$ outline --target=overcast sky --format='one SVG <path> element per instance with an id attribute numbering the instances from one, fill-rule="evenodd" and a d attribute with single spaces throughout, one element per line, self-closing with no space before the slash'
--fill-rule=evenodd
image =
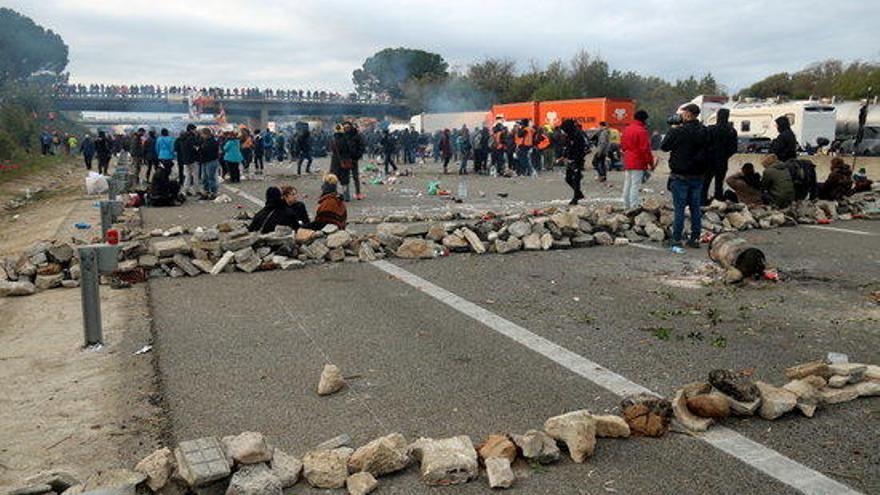
<path id="1" fill-rule="evenodd" d="M 11 7 L 59 33 L 70 47 L 70 76 L 75 82 L 139 83 L 274 87 L 351 91 L 351 72 L 373 53 L 385 47 L 412 47 L 440 53 L 453 67 L 463 67 L 487 57 L 510 57 L 526 66 L 532 61 L 542 64 L 557 58 L 568 59 L 581 48 L 600 55 L 615 68 L 672 79 L 712 72 L 728 89 L 736 90 L 774 72 L 797 70 L 814 61 L 830 58 L 880 60 L 876 5 L 864 0 L 764 0 L 760 1 L 636 0 L 595 1 L 577 0 L 421 0 L 234 0 L 0 0 L 0 5 Z"/>

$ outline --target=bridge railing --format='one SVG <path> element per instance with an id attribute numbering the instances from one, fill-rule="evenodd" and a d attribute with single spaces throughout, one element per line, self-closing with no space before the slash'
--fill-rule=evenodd
<path id="1" fill-rule="evenodd" d="M 301 95 L 297 92 L 271 93 L 265 92 L 229 94 L 195 92 L 191 95 L 182 93 L 170 92 L 151 92 L 131 91 L 116 89 L 102 91 L 80 90 L 68 88 L 57 88 L 54 94 L 56 98 L 74 99 L 131 100 L 173 102 L 177 103 L 186 101 L 191 97 L 195 100 L 201 100 L 208 104 L 215 102 L 222 103 L 227 101 L 260 103 L 265 102 L 328 103 L 390 104 L 394 103 L 390 98 L 380 97 L 367 97 L 352 95 L 305 93 Z"/>

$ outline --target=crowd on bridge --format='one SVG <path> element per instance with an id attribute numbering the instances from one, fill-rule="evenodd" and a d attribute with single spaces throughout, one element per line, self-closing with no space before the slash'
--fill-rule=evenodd
<path id="1" fill-rule="evenodd" d="M 248 87 L 237 87 L 233 88 L 140 84 L 72 84 L 58 83 L 54 89 L 56 95 L 66 97 L 115 98 L 211 98 L 217 100 L 270 100 L 296 102 L 382 103 L 389 103 L 391 99 L 383 95 L 366 96 L 355 93 L 343 94 L 326 90 L 280 89 Z"/>

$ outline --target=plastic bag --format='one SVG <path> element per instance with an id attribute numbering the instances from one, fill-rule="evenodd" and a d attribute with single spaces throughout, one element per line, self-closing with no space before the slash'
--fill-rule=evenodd
<path id="1" fill-rule="evenodd" d="M 109 185 L 106 177 L 96 172 L 89 172 L 88 176 L 86 177 L 85 182 L 87 193 L 90 195 L 106 193 L 109 189 Z"/>
<path id="2" fill-rule="evenodd" d="M 439 191 L 440 183 L 439 181 L 430 181 L 427 187 L 427 191 L 428 195 L 437 195 Z"/>

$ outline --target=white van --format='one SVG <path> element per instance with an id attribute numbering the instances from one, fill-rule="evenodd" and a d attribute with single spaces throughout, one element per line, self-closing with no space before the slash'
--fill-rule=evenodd
<path id="1" fill-rule="evenodd" d="M 775 123 L 776 118 L 784 116 L 788 118 L 799 145 L 803 147 L 809 146 L 816 147 L 818 138 L 826 138 L 829 142 L 834 140 L 836 128 L 836 110 L 834 106 L 817 102 L 804 101 L 783 103 L 767 102 L 731 102 L 724 106 L 730 110 L 730 121 L 741 138 L 775 138 L 778 134 Z M 706 119 L 705 124 L 710 125 L 716 122 L 717 116 L 713 114 Z"/>

